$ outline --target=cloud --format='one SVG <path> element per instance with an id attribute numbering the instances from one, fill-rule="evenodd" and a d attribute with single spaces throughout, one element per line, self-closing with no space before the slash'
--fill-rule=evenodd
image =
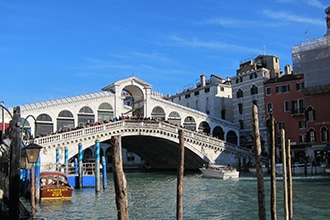
<path id="1" fill-rule="evenodd" d="M 328 6 L 322 4 L 320 1 L 316 0 L 307 0 L 307 4 L 308 4 L 314 7 L 322 9 L 324 9 Z"/>
<path id="2" fill-rule="evenodd" d="M 242 27 L 246 28 L 251 27 L 257 27 L 255 26 L 262 27 L 268 27 L 273 26 L 271 27 L 279 26 L 279 24 L 277 23 L 273 23 L 254 20 L 236 19 L 227 18 L 223 18 L 219 17 L 221 18 L 214 18 L 194 23 L 197 25 L 219 25 L 228 28 L 233 28 Z"/>
<path id="3" fill-rule="evenodd" d="M 193 48 L 205 48 L 210 49 L 221 50 L 226 49 L 226 51 L 234 51 L 254 53 L 259 53 L 262 51 L 252 48 L 250 48 L 234 44 L 229 44 L 221 42 L 213 41 L 204 41 L 200 40 L 197 38 L 193 38 L 190 40 L 185 39 L 174 35 L 173 35 L 169 38 L 177 44 L 181 46 Z"/>
<path id="4" fill-rule="evenodd" d="M 268 17 L 273 19 L 277 19 L 285 21 L 291 21 L 300 23 L 304 23 L 316 25 L 324 25 L 324 21 L 322 20 L 316 19 L 300 16 L 298 16 L 288 11 L 278 11 L 274 12 L 270 10 L 263 10 L 262 13 Z"/>

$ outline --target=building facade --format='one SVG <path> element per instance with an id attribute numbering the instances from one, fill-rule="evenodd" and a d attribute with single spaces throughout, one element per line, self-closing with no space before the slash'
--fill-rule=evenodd
<path id="1" fill-rule="evenodd" d="M 239 68 L 236 73 L 236 76 L 232 77 L 232 95 L 233 99 L 232 101 L 233 105 L 232 106 L 234 118 L 234 122 L 240 127 L 240 138 L 241 146 L 252 148 L 254 144 L 253 140 L 252 113 L 252 107 L 253 103 L 257 104 L 258 108 L 259 126 L 263 152 L 267 152 L 268 138 L 268 134 L 265 115 L 264 86 L 264 82 L 270 79 L 281 75 L 281 71 L 278 57 L 269 55 L 260 55 L 252 59 L 241 63 Z"/>

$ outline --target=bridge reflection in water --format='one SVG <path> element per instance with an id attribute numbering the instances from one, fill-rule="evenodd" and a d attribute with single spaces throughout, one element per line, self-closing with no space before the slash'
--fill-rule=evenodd
<path id="1" fill-rule="evenodd" d="M 177 155 L 179 142 L 178 135 L 179 128 L 184 130 L 185 150 L 185 169 L 196 169 L 206 162 L 237 165 L 243 160 L 249 160 L 253 158 L 249 149 L 243 148 L 216 138 L 197 132 L 181 128 L 177 126 L 163 121 L 145 120 L 124 120 L 113 122 L 62 133 L 47 136 L 35 139 L 35 143 L 44 147 L 40 154 L 41 160 L 41 169 L 50 169 L 56 166 L 55 156 L 56 148 L 61 147 L 67 147 L 69 159 L 78 154 L 78 149 L 77 145 L 81 143 L 84 150 L 94 145 L 96 140 L 108 143 L 112 136 L 119 135 L 122 137 L 122 147 L 137 154 L 150 163 L 151 166 L 158 169 L 176 169 L 177 165 Z"/>

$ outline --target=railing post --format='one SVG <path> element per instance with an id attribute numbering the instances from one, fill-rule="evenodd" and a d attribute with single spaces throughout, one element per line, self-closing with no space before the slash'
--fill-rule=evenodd
<path id="1" fill-rule="evenodd" d="M 99 140 L 96 140 L 95 143 L 95 191 L 98 192 L 100 191 L 100 144 Z"/>

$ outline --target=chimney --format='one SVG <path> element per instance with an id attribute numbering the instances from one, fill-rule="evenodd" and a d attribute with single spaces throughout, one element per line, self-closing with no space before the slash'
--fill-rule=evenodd
<path id="1" fill-rule="evenodd" d="M 206 85 L 206 77 L 203 73 L 200 77 L 201 83 L 201 87 L 207 86 Z"/>
<path id="2" fill-rule="evenodd" d="M 285 74 L 285 75 L 289 75 L 292 74 L 292 70 L 290 65 L 288 63 L 287 66 L 286 64 L 284 68 Z"/>

